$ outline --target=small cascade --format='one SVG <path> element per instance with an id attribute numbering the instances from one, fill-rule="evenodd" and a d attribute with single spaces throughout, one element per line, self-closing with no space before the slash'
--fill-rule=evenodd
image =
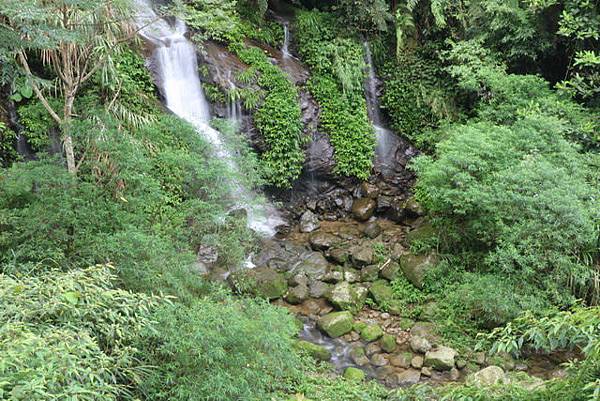
<path id="1" fill-rule="evenodd" d="M 289 22 L 285 21 L 283 24 L 284 34 L 284 41 L 281 49 L 282 57 L 285 59 L 292 57 L 289 51 L 290 37 Z"/>
<path id="2" fill-rule="evenodd" d="M 229 89 L 227 106 L 226 113 L 226 118 L 230 121 L 235 125 L 236 130 L 240 130 L 242 119 L 242 109 L 241 100 L 239 96 L 238 89 L 235 83 L 232 79 L 231 75 L 231 71 L 228 71 L 226 78 L 227 85 Z"/>
<path id="3" fill-rule="evenodd" d="M 194 126 L 200 135 L 212 145 L 214 156 L 227 164 L 235 177 L 239 176 L 240 172 L 233 156 L 228 149 L 221 133 L 210 127 L 210 107 L 202 89 L 198 73 L 196 49 L 185 36 L 187 28 L 183 22 L 177 19 L 173 25 L 156 15 L 151 6 L 146 0 L 138 0 L 137 5 L 138 11 L 136 21 L 140 29 L 140 35 L 155 46 L 152 56 L 156 77 L 165 97 L 166 106 L 174 113 Z M 249 228 L 265 236 L 274 236 L 276 227 L 284 223 L 277 210 L 269 204 L 260 200 L 257 194 L 245 187 L 233 177 L 229 182 L 231 197 L 234 203 L 233 210 L 244 209 L 247 214 Z"/>
<path id="4" fill-rule="evenodd" d="M 365 60 L 367 67 L 367 80 L 365 83 L 365 95 L 367 103 L 368 115 L 374 127 L 377 142 L 376 149 L 376 157 L 377 155 L 376 165 L 379 165 L 383 171 L 393 169 L 395 144 L 398 140 L 397 136 L 390 130 L 386 128 L 382 116 L 377 93 L 377 78 L 374 64 L 372 59 L 372 55 L 369 43 L 366 41 L 363 43 L 365 55 Z"/>

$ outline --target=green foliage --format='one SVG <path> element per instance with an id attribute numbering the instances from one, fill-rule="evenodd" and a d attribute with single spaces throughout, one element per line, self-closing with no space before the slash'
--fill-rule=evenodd
<path id="1" fill-rule="evenodd" d="M 7 125 L 0 120 L 0 166 L 7 167 L 14 161 L 19 157 L 15 148 L 15 144 L 16 136 L 14 132 L 6 126 Z"/>
<path id="2" fill-rule="evenodd" d="M 300 175 L 304 159 L 301 114 L 297 90 L 294 85 L 279 67 L 272 64 L 262 50 L 257 47 L 243 47 L 236 52 L 242 61 L 258 72 L 257 84 L 265 90 L 265 96 L 254 115 L 255 124 L 266 142 L 267 149 L 261 156 L 268 182 L 276 186 L 286 188 Z"/>
<path id="3" fill-rule="evenodd" d="M 265 400 L 275 390 L 285 390 L 284 383 L 297 376 L 300 361 L 293 351 L 293 337 L 297 331 L 292 318 L 284 309 L 272 306 L 263 301 L 234 299 L 227 296 L 221 299 L 200 299 L 188 306 L 168 305 L 155 314 L 156 323 L 153 329 L 147 330 L 143 339 L 144 358 L 147 363 L 159 367 L 144 383 L 141 389 L 151 400 L 234 400 Z"/>
<path id="4" fill-rule="evenodd" d="M 115 278 L 107 266 L 98 266 L 65 273 L 54 270 L 38 277 L 20 278 L 0 275 L 0 350 L 3 356 L 0 372 L 0 399 L 20 401 L 57 399 L 102 400 L 132 399 L 131 391 L 144 375 L 144 369 L 135 356 L 137 350 L 133 343 L 142 330 L 150 325 L 150 314 L 158 305 L 159 298 L 114 289 L 113 284 Z"/>
<path id="5" fill-rule="evenodd" d="M 224 42 L 234 42 L 239 40 L 243 37 L 239 27 L 241 23 L 237 9 L 237 0 L 184 0 L 185 8 L 181 11 L 186 23 L 196 31 L 195 36 L 196 41 L 201 42 L 207 39 L 211 39 Z"/>
<path id="6" fill-rule="evenodd" d="M 376 401 L 393 400 L 394 398 L 389 397 L 390 393 L 385 387 L 373 380 L 364 383 L 345 379 L 341 377 L 332 378 L 328 375 L 315 373 L 309 373 L 298 383 L 293 387 L 296 395 L 290 398 L 285 398 L 286 401 L 307 401 L 311 400 L 334 401 L 353 401 L 357 400 L 366 401 Z"/>
<path id="7" fill-rule="evenodd" d="M 451 88 L 445 83 L 450 81 L 444 74 L 439 61 L 415 52 L 402 53 L 396 62 L 390 61 L 385 64 L 381 71 L 381 76 L 384 86 L 384 92 L 381 99 L 382 107 L 391 118 L 391 127 L 397 132 L 409 138 L 415 145 L 424 150 L 431 151 L 438 140 L 437 133 L 432 131 L 439 126 L 440 121 L 453 118 L 456 114 L 455 107 L 449 95 Z M 435 49 L 428 49 L 431 53 Z"/>
<path id="8" fill-rule="evenodd" d="M 353 31 L 357 31 L 365 33 L 370 33 L 387 30 L 387 22 L 392 19 L 389 10 L 389 6 L 385 0 L 338 0 L 334 8 L 337 12 L 344 25 Z"/>
<path id="9" fill-rule="evenodd" d="M 366 179 L 370 174 L 375 144 L 373 129 L 368 118 L 362 85 L 364 77 L 364 55 L 361 46 L 355 40 L 338 37 L 332 15 L 315 11 L 300 13 L 297 18 L 296 29 L 300 52 L 303 59 L 311 68 L 313 73 L 308 85 L 312 94 L 320 105 L 320 125 L 329 136 L 335 151 L 336 173 Z"/>
<path id="10" fill-rule="evenodd" d="M 50 141 L 50 131 L 54 130 L 58 132 L 58 124 L 52 119 L 40 101 L 34 100 L 28 103 L 25 103 L 17 107 L 17 112 L 20 124 L 22 124 L 24 129 L 22 134 L 26 137 L 29 143 L 34 151 L 45 151 L 49 145 Z M 60 107 L 60 102 L 54 98 L 49 101 L 56 107 Z"/>
<path id="11" fill-rule="evenodd" d="M 569 288 L 579 296 L 595 297 L 593 261 L 597 255 L 598 227 L 596 223 L 598 217 L 597 190 L 586 181 L 590 174 L 585 163 L 575 147 L 563 139 L 565 125 L 561 120 L 544 117 L 529 116 L 507 128 L 487 123 L 473 123 L 449 128 L 446 133 L 447 138 L 437 146 L 437 160 L 427 157 L 419 157 L 414 165 L 418 175 L 417 196 L 424 207 L 437 217 L 437 224 L 445 227 L 450 247 L 481 253 L 483 266 L 500 275 L 518 275 L 519 279 L 533 283 L 553 293 L 556 298 L 565 301 Z"/>

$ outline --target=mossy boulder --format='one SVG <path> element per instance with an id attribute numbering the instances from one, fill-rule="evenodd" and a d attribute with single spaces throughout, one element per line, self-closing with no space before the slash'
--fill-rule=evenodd
<path id="1" fill-rule="evenodd" d="M 385 334 L 381 337 L 380 341 L 380 345 L 383 351 L 389 353 L 393 352 L 396 348 L 397 347 L 396 338 L 395 336 L 389 334 Z"/>
<path id="2" fill-rule="evenodd" d="M 398 276 L 400 272 L 400 267 L 397 263 L 393 262 L 389 262 L 381 269 L 380 273 L 379 273 L 381 277 L 391 281 L 395 280 Z"/>
<path id="3" fill-rule="evenodd" d="M 391 286 L 387 280 L 380 279 L 374 282 L 369 289 L 369 293 L 371 297 L 380 308 L 389 312 L 393 314 L 402 314 L 402 306 L 399 300 L 394 299 L 393 291 Z"/>
<path id="4" fill-rule="evenodd" d="M 346 281 L 344 281 L 335 285 L 327 295 L 328 300 L 339 310 L 347 310 L 355 313 L 362 309 L 365 303 L 367 291 L 364 287 L 355 286 Z"/>
<path id="5" fill-rule="evenodd" d="M 362 329 L 360 333 L 361 338 L 365 341 L 370 342 L 376 341 L 378 339 L 384 335 L 382 328 L 378 325 L 368 325 Z"/>
<path id="6" fill-rule="evenodd" d="M 424 222 L 424 223 L 413 229 L 409 231 L 406 235 L 405 240 L 406 244 L 410 246 L 414 246 L 420 244 L 433 244 L 437 239 L 437 233 L 435 229 L 430 222 Z"/>
<path id="7" fill-rule="evenodd" d="M 457 352 L 453 349 L 448 347 L 443 346 L 439 346 L 439 347 L 432 349 L 426 353 L 424 362 L 424 366 L 433 368 L 439 371 L 446 371 L 454 368 L 455 364 L 455 357 L 457 356 Z"/>
<path id="8" fill-rule="evenodd" d="M 295 348 L 300 351 L 305 353 L 317 360 L 324 361 L 329 361 L 331 358 L 331 353 L 323 346 L 306 341 L 300 340 L 295 343 Z"/>
<path id="9" fill-rule="evenodd" d="M 271 300 L 280 298 L 288 291 L 288 284 L 286 279 L 283 274 L 279 273 L 271 268 L 265 266 L 252 269 L 246 269 L 235 272 L 230 275 L 228 279 L 233 289 L 241 293 L 244 293 Z"/>
<path id="10" fill-rule="evenodd" d="M 351 313 L 346 311 L 341 312 L 336 312 L 330 313 L 319 318 L 317 322 L 318 328 L 332 338 L 336 338 L 348 333 L 352 330 L 353 326 L 353 318 Z"/>
<path id="11" fill-rule="evenodd" d="M 400 267 L 406 278 L 417 288 L 422 289 L 427 271 L 431 269 L 437 265 L 439 258 L 436 253 L 423 254 L 425 255 L 406 254 L 401 256 L 399 260 Z"/>
<path id="12" fill-rule="evenodd" d="M 355 381 L 363 381 L 365 378 L 365 373 L 361 370 L 357 368 L 351 367 L 349 367 L 344 370 L 343 377 L 348 380 Z"/>

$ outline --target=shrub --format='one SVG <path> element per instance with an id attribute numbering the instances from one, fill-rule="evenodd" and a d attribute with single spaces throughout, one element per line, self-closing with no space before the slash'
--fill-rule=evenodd
<path id="1" fill-rule="evenodd" d="M 509 127 L 502 127 L 487 123 L 474 123 L 450 128 L 447 132 L 448 138 L 437 146 L 437 160 L 427 157 L 418 158 L 414 165 L 419 177 L 416 193 L 423 206 L 435 216 L 437 224 L 444 226 L 449 245 L 454 247 L 454 251 L 462 249 L 482 253 L 484 266 L 504 276 L 513 275 L 555 293 L 557 300 L 567 295 L 565 289 L 570 287 L 575 294 L 590 297 L 595 274 L 591 267 L 597 252 L 598 230 L 596 223 L 599 211 L 597 201 L 598 191 L 586 181 L 590 174 L 583 157 L 578 154 L 577 148 L 561 138 L 566 126 L 561 120 L 529 116 Z"/>
<path id="2" fill-rule="evenodd" d="M 228 399 L 265 400 L 273 391 L 286 389 L 283 385 L 298 374 L 299 361 L 292 347 L 293 337 L 297 331 L 292 318 L 284 309 L 272 306 L 263 301 L 234 299 L 226 296 L 220 300 L 213 295 L 212 299 L 200 299 L 188 306 L 167 305 L 154 316 L 157 322 L 153 329 L 147 330 L 143 339 L 144 358 L 149 364 L 160 367 L 144 383 L 141 389 L 150 399 L 175 401 L 182 400 L 224 400 Z"/>

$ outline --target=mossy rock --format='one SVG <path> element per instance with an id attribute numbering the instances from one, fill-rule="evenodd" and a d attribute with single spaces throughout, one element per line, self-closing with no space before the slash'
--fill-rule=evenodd
<path id="1" fill-rule="evenodd" d="M 431 223 L 426 222 L 411 230 L 406 234 L 405 241 L 408 246 L 414 246 L 420 244 L 431 244 L 437 241 L 437 232 Z"/>
<path id="2" fill-rule="evenodd" d="M 417 288 L 422 289 L 424 284 L 424 280 L 427 272 L 431 269 L 436 266 L 439 261 L 439 257 L 434 253 L 431 253 L 422 255 L 408 254 L 401 256 L 399 260 L 400 266 L 406 278 Z"/>
<path id="3" fill-rule="evenodd" d="M 396 349 L 397 345 L 395 336 L 387 334 L 385 334 L 381 337 L 380 342 L 381 349 L 388 353 L 392 352 Z"/>
<path id="4" fill-rule="evenodd" d="M 244 293 L 271 300 L 280 298 L 288 291 L 288 284 L 284 275 L 268 267 L 264 266 L 251 269 L 246 269 L 235 272 L 230 275 L 228 280 L 234 290 Z"/>
<path id="5" fill-rule="evenodd" d="M 368 325 L 362 329 L 360 333 L 361 338 L 365 341 L 370 342 L 376 341 L 378 339 L 384 335 L 383 331 L 379 325 Z"/>
<path id="6" fill-rule="evenodd" d="M 363 381 L 365 378 L 365 373 L 361 370 L 357 368 L 351 367 L 349 367 L 344 370 L 343 377 L 348 380 L 355 381 Z"/>
<path id="7" fill-rule="evenodd" d="M 339 310 L 347 310 L 356 313 L 362 309 L 366 301 L 367 291 L 362 287 L 353 285 L 346 281 L 343 281 L 335 285 L 327 295 L 327 299 Z"/>
<path id="8" fill-rule="evenodd" d="M 398 315 L 402 314 L 403 310 L 402 303 L 398 300 L 394 298 L 393 291 L 391 286 L 387 280 L 380 279 L 374 282 L 369 289 L 369 293 L 371 297 L 379 307 L 380 309 L 385 310 L 393 314 Z"/>
<path id="9" fill-rule="evenodd" d="M 297 340 L 294 345 L 296 349 L 309 355 L 315 359 L 321 361 L 329 361 L 331 358 L 331 353 L 323 346 L 306 341 L 302 340 Z"/>
<path id="10" fill-rule="evenodd" d="M 415 324 L 415 321 L 411 319 L 407 318 L 402 318 L 399 322 L 399 327 L 403 330 L 407 331 L 411 329 Z"/>
<path id="11" fill-rule="evenodd" d="M 351 331 L 353 327 L 353 318 L 351 313 L 346 311 L 341 312 L 336 312 L 330 313 L 319 318 L 317 322 L 318 328 L 324 332 L 329 336 L 333 338 L 339 337 Z"/>

